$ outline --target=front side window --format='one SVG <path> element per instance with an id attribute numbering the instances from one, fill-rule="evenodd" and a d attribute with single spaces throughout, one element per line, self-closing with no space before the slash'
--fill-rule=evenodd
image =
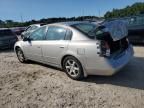
<path id="1" fill-rule="evenodd" d="M 28 26 L 25 30 L 25 31 L 29 31 L 29 30 L 31 26 Z"/>
<path id="2" fill-rule="evenodd" d="M 32 30 L 32 26 L 28 27 L 26 31 L 31 31 Z"/>
<path id="3" fill-rule="evenodd" d="M 33 32 L 30 37 L 31 40 L 44 40 L 46 27 L 41 27 L 43 28 L 40 28 Z"/>
<path id="4" fill-rule="evenodd" d="M 38 26 L 32 26 L 30 30 L 34 30 L 38 28 Z"/>
<path id="5" fill-rule="evenodd" d="M 65 29 L 61 27 L 54 26 L 50 26 L 49 25 L 48 30 L 46 37 L 47 40 L 64 40 L 66 35 L 66 29 Z"/>
<path id="6" fill-rule="evenodd" d="M 28 31 L 34 30 L 38 28 L 38 26 L 30 26 L 25 30 Z"/>

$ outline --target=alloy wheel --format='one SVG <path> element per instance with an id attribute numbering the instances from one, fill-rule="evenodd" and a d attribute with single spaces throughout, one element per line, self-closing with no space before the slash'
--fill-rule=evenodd
<path id="1" fill-rule="evenodd" d="M 70 76 L 75 77 L 79 75 L 80 69 L 78 64 L 73 60 L 69 59 L 70 60 L 67 60 L 65 67 L 65 68 L 67 72 Z"/>
<path id="2" fill-rule="evenodd" d="M 20 62 L 24 62 L 25 60 L 23 53 L 19 48 L 17 51 L 17 55 Z"/>

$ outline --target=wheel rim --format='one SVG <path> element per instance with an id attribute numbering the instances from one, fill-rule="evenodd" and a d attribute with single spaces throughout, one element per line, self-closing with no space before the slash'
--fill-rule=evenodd
<path id="1" fill-rule="evenodd" d="M 22 51 L 18 50 L 17 53 L 17 55 L 20 61 L 24 61 L 24 59 Z"/>
<path id="2" fill-rule="evenodd" d="M 79 75 L 79 73 L 80 69 L 78 64 L 73 60 L 67 60 L 65 67 L 67 72 L 70 76 L 75 77 L 78 75 Z"/>

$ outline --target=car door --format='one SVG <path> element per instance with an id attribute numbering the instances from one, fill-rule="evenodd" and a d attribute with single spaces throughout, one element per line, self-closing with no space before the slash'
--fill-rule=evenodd
<path id="1" fill-rule="evenodd" d="M 65 39 L 66 37 L 67 30 L 65 28 L 58 26 L 49 26 L 48 29 L 46 36 L 46 41 L 42 44 L 44 44 L 42 47 L 43 56 L 45 61 L 46 62 L 50 63 L 54 65 L 58 65 L 60 60 L 59 60 L 60 58 L 64 53 L 67 49 L 67 46 L 69 42 L 69 39 Z"/>
<path id="2" fill-rule="evenodd" d="M 46 30 L 46 26 L 45 26 L 43 27 L 42 27 L 33 32 L 29 37 L 29 41 L 25 41 L 24 44 L 25 42 L 24 46 L 24 50 L 25 54 L 26 57 L 33 60 L 40 61 L 42 60 L 42 44 L 45 38 Z"/>

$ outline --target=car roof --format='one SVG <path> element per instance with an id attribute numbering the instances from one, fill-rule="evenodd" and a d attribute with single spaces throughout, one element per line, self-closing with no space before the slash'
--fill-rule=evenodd
<path id="1" fill-rule="evenodd" d="M 29 26 L 40 26 L 40 24 L 32 24 Z"/>
<path id="2" fill-rule="evenodd" d="M 64 22 L 49 24 L 52 25 L 60 25 L 71 26 L 77 24 L 84 24 L 88 23 L 89 24 L 93 24 L 91 22 L 87 21 L 70 21 L 68 22 Z"/>
<path id="3" fill-rule="evenodd" d="M 30 26 L 42 26 L 47 24 L 44 23 L 39 23 L 35 24 L 31 24 Z"/>

